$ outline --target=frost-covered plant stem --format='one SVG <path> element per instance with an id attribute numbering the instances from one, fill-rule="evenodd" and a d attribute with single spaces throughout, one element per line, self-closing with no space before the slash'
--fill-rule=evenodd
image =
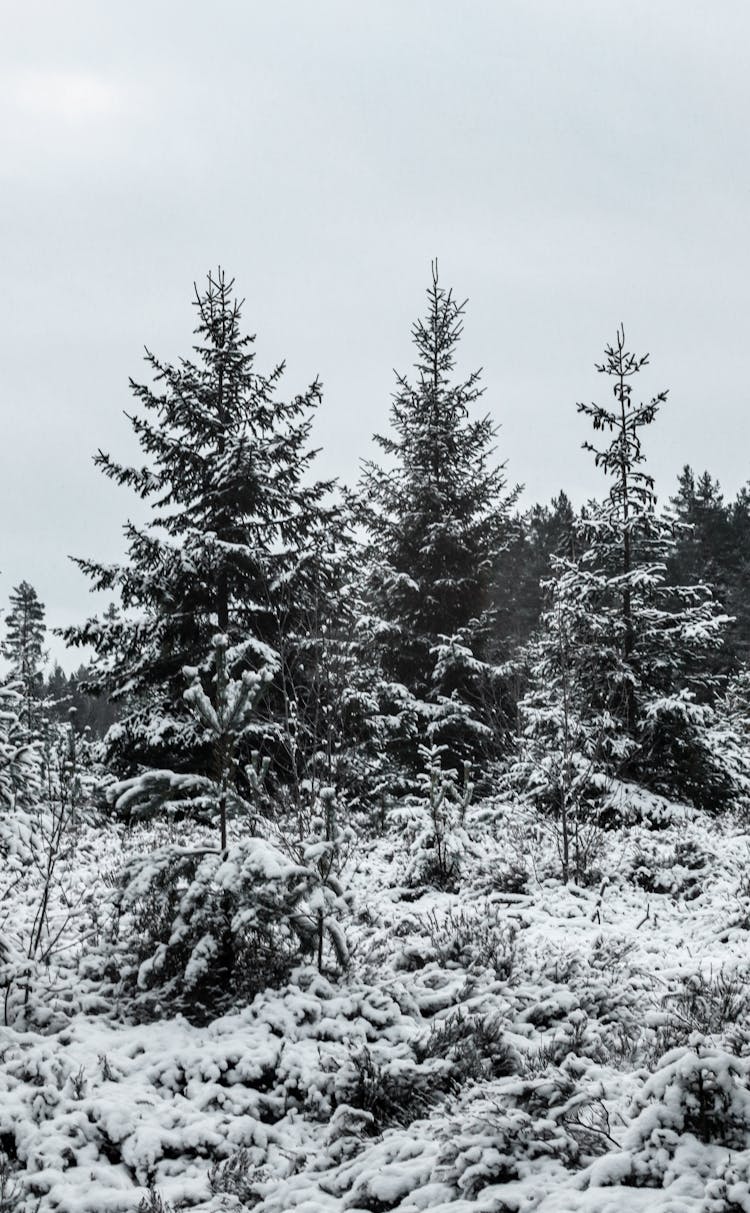
<path id="1" fill-rule="evenodd" d="M 66 833 L 73 827 L 80 791 L 77 769 L 76 739 L 73 727 L 69 725 L 64 752 L 62 744 L 58 750 L 57 779 L 53 785 L 50 772 L 49 780 L 51 819 L 48 832 L 41 831 L 44 847 L 42 892 L 33 924 L 28 953 L 29 960 L 35 959 L 39 951 L 46 926 L 50 897 L 57 865 L 62 852 Z M 49 951 L 48 947 L 44 959 L 48 959 Z"/>
<path id="2" fill-rule="evenodd" d="M 576 882 L 580 882 L 585 874 L 587 845 L 581 835 L 580 798 L 575 792 L 576 774 L 573 760 L 575 747 L 571 718 L 571 704 L 569 638 L 562 615 L 558 607 L 558 642 L 560 666 L 560 684 L 562 715 L 562 748 L 559 786 L 559 813 L 558 850 L 560 855 L 562 880 L 565 885 L 570 881 L 572 864 L 574 868 Z M 589 767 L 588 776 L 593 772 L 593 762 Z"/>
<path id="3" fill-rule="evenodd" d="M 26 950 L 27 967 L 23 1003 L 26 1012 L 31 995 L 31 972 L 36 961 L 49 965 L 54 948 L 65 931 L 74 909 L 66 900 L 67 913 L 52 934 L 49 923 L 50 905 L 55 887 L 58 864 L 66 848 L 66 843 L 75 825 L 76 814 L 80 798 L 80 782 L 77 769 L 77 754 L 75 733 L 72 724 L 60 739 L 55 752 L 47 755 L 47 813 L 43 805 L 37 809 L 32 847 L 32 862 L 40 877 L 39 892 Z M 12 981 L 5 990 L 5 1021 L 7 1025 Z"/>
<path id="4" fill-rule="evenodd" d="M 563 720 L 563 755 L 560 786 L 560 826 L 562 861 L 562 879 L 565 884 L 569 882 L 570 862 L 570 847 L 568 803 L 568 794 L 572 781 L 571 758 L 571 740 L 569 706 L 569 666 L 567 646 L 567 635 L 560 612 L 558 612 L 558 640 L 560 661 Z"/>
<path id="5" fill-rule="evenodd" d="M 318 861 L 318 870 L 323 886 L 328 887 L 334 882 L 333 871 L 335 859 L 341 848 L 341 838 L 336 820 L 335 791 L 331 788 L 322 790 L 321 797 L 324 810 L 323 826 L 325 847 Z M 319 972 L 323 972 L 323 955 L 326 931 L 324 906 L 319 906 L 317 913 L 317 965 Z"/>

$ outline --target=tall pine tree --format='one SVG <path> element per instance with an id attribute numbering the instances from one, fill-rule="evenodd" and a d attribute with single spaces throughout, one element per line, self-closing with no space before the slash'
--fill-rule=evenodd
<path id="1" fill-rule="evenodd" d="M 69 644 L 90 644 L 96 653 L 87 688 L 123 703 L 123 716 L 108 734 L 110 757 L 124 775 L 142 766 L 194 771 L 201 758 L 210 766 L 210 742 L 184 701 L 184 667 L 206 668 L 216 633 L 226 637 L 227 676 L 239 677 L 244 669 L 273 668 L 275 676 L 253 744 L 273 756 L 277 769 L 288 772 L 298 741 L 288 739 L 291 717 L 299 734 L 298 703 L 315 654 L 303 641 L 309 615 L 330 615 L 337 574 L 337 548 L 342 532 L 340 511 L 330 502 L 331 483 L 310 480 L 312 412 L 322 396 L 317 379 L 304 393 L 284 401 L 277 395 L 284 364 L 265 374 L 255 368 L 254 337 L 242 334 L 241 305 L 233 295 L 233 284 L 220 270 L 195 297 L 197 324 L 193 357 L 171 364 L 146 351 L 152 384 L 130 383 L 140 410 L 129 418 L 145 457 L 142 466 L 125 466 L 100 451 L 94 461 L 106 475 L 151 504 L 151 518 L 144 527 L 126 523 L 127 557 L 123 564 L 107 565 L 84 559 L 76 561 L 96 589 L 115 594 L 121 608 L 63 633 Z"/>
<path id="2" fill-rule="evenodd" d="M 22 689 L 23 700 L 22 717 L 28 734 L 35 732 L 39 722 L 39 706 L 43 691 L 42 666 L 44 660 L 45 608 L 39 600 L 35 588 L 24 580 L 9 595 L 10 609 L 5 618 L 6 635 L 2 645 L 2 654 L 10 664 L 12 678 Z"/>
<path id="3" fill-rule="evenodd" d="M 440 285 L 436 261 L 427 293 L 427 314 L 413 325 L 412 334 L 417 353 L 414 378 L 399 374 L 391 412 L 391 433 L 374 437 L 387 459 L 385 468 L 371 461 L 365 464 L 362 486 L 369 546 L 370 649 L 377 652 L 384 682 L 405 689 L 425 719 L 430 741 L 448 741 L 460 756 L 472 756 L 492 750 L 496 741 L 497 690 L 492 665 L 491 591 L 507 536 L 513 495 L 506 493 L 503 469 L 493 461 L 496 429 L 488 416 L 474 418 L 471 412 L 482 394 L 479 370 L 462 380 L 455 375 L 458 342 L 462 334 L 465 305 Z M 403 696 L 394 692 L 394 707 L 403 707 Z"/>

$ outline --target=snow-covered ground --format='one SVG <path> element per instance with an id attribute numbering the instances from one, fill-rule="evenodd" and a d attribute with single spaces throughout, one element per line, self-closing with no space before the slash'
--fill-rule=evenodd
<path id="1" fill-rule="evenodd" d="M 202 1028 L 173 1017 L 150 1023 L 127 1023 L 82 980 L 77 1002 L 61 987 L 47 995 L 48 1023 L 0 1028 L 0 1149 L 6 1160 L 0 1187 L 0 1209 L 96 1213 L 144 1208 L 254 1209 L 261 1213 L 417 1213 L 522 1213 L 750 1213 L 750 839 L 745 826 L 676 808 L 666 829 L 638 825 L 601 834 L 586 885 L 562 885 L 554 843 L 523 810 L 484 803 L 469 809 L 467 850 L 459 888 L 450 892 L 404 885 L 408 864 L 397 829 L 382 838 L 359 839 L 343 875 L 351 910 L 345 926 L 353 954 L 348 972 L 335 976 L 300 967 L 287 987 L 258 996 L 252 1005 Z M 102 856 L 116 866 L 120 841 L 115 830 L 83 835 L 70 886 L 100 900 L 109 886 L 98 884 Z M 15 898 L 13 915 L 23 917 L 23 898 Z"/>

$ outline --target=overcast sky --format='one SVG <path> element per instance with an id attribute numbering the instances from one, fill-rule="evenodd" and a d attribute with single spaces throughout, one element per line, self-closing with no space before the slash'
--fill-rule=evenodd
<path id="1" fill-rule="evenodd" d="M 682 463 L 709 468 L 731 496 L 750 475 L 746 340 L 749 286 L 750 158 L 748 154 L 750 8 L 740 0 L 466 0 L 212 0 L 132 0 L 118 4 L 76 0 L 4 0 L 0 51 L 0 240 L 4 286 L 0 299 L 2 438 L 0 445 L 0 604 L 22 577 L 35 584 L 53 626 L 80 620 L 96 606 L 68 553 L 116 560 L 132 499 L 92 468 L 96 448 L 130 456 L 128 376 L 141 377 L 143 344 L 166 358 L 189 352 L 192 284 L 219 263 L 235 276 L 262 370 L 286 357 L 289 394 L 321 375 L 325 394 L 315 430 L 322 472 L 353 480 L 373 432 L 386 426 L 394 370 L 411 365 L 410 324 L 422 309 L 432 256 L 440 258 L 441 279 L 469 301 L 462 353 L 463 367 L 484 366 L 485 407 L 501 426 L 499 453 L 532 502 L 565 487 L 577 501 L 601 491 L 601 478 L 579 446 L 587 434 L 574 402 L 604 394 L 592 366 L 621 319 L 634 348 L 652 352 L 643 394 L 669 387 L 669 401 L 650 435 L 649 455 L 662 499 L 669 496 Z"/>

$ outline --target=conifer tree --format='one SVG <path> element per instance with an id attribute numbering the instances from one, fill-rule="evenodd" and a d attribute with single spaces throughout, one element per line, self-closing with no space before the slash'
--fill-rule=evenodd
<path id="1" fill-rule="evenodd" d="M 307 676 L 310 657 L 297 642 L 312 601 L 328 611 L 336 575 L 337 546 L 342 532 L 340 511 L 328 501 L 332 483 L 310 480 L 312 412 L 322 396 L 317 379 L 304 393 L 284 401 L 278 395 L 283 363 L 266 375 L 256 369 L 253 337 L 242 334 L 241 305 L 233 295 L 233 284 L 220 270 L 195 297 L 197 324 L 193 356 L 172 365 L 145 351 L 153 382 L 147 386 L 130 381 L 140 410 L 129 418 L 145 457 L 142 466 L 125 466 L 100 451 L 94 461 L 111 480 L 128 487 L 152 506 L 147 525 L 126 524 L 127 558 L 123 564 L 107 565 L 88 560 L 76 561 L 96 589 L 117 594 L 120 608 L 63 633 L 70 644 L 90 644 L 97 655 L 86 688 L 123 703 L 123 717 L 108 733 L 110 756 L 124 775 L 139 765 L 194 771 L 198 751 L 210 763 L 210 742 L 183 700 L 183 667 L 201 667 L 216 632 L 226 637 L 227 677 L 271 664 L 278 674 L 267 696 L 269 717 L 259 724 L 254 745 L 271 750 L 283 767 L 289 699 Z"/>
<path id="2" fill-rule="evenodd" d="M 42 665 L 44 660 L 45 608 L 39 600 L 35 588 L 24 580 L 9 595 L 10 609 L 5 618 L 6 635 L 2 645 L 2 654 L 10 664 L 12 679 L 22 686 L 23 702 L 22 718 L 29 734 L 33 733 L 38 724 L 39 704 L 42 693 Z"/>
<path id="3" fill-rule="evenodd" d="M 574 550 L 574 535 L 575 513 L 567 495 L 562 491 L 547 505 L 536 504 L 513 518 L 510 530 L 510 540 L 502 556 L 499 579 L 494 592 L 494 603 L 497 614 L 497 634 L 505 645 L 510 658 L 520 646 L 527 643 L 538 626 L 544 603 L 544 597 L 541 583 L 548 575 L 551 557 L 557 555 L 572 555 Z"/>
<path id="4" fill-rule="evenodd" d="M 88 733 L 92 740 L 101 740 L 118 717 L 118 707 L 109 701 L 104 695 L 94 696 L 85 692 L 82 688 L 90 678 L 90 672 L 85 663 L 68 676 L 59 663 L 55 663 L 44 682 L 45 710 L 50 719 L 57 722 L 72 724 L 77 734 Z"/>
<path id="5" fill-rule="evenodd" d="M 725 500 L 719 482 L 706 470 L 697 478 L 690 466 L 685 466 L 678 480 L 678 491 L 671 499 L 671 513 L 677 525 L 675 551 L 669 562 L 669 578 L 677 583 L 698 579 L 711 585 L 732 618 L 723 650 L 716 658 L 716 672 L 725 675 L 735 673 L 750 656 L 750 498 L 746 488 L 741 489 L 732 503 Z"/>
<path id="6" fill-rule="evenodd" d="M 698 580 L 711 584 L 722 598 L 726 598 L 729 587 L 733 548 L 729 507 L 725 503 L 719 482 L 706 471 L 696 479 L 692 469 L 686 465 L 678 479 L 678 492 L 671 500 L 671 514 L 677 524 L 675 550 L 670 563 L 670 573 L 676 582 Z"/>
<path id="7" fill-rule="evenodd" d="M 26 806 L 38 789 L 38 743 L 29 740 L 29 733 L 22 720 L 23 702 L 23 689 L 19 683 L 0 685 L 0 807 L 1 812 L 0 846 L 4 846 L 8 836 L 8 810 L 21 806 Z"/>
<path id="8" fill-rule="evenodd" d="M 657 514 L 653 480 L 645 469 L 641 432 L 653 421 L 667 394 L 663 391 L 644 404 L 633 398 L 632 380 L 648 364 L 648 356 L 639 357 L 627 352 L 622 328 L 597 369 L 613 381 L 614 407 L 584 403 L 577 407 L 609 441 L 601 446 L 585 443 L 611 483 L 605 501 L 589 506 L 577 527 L 577 557 L 555 559 L 544 633 L 531 653 L 532 685 L 521 706 L 529 787 L 536 782 L 536 793 L 558 806 L 574 784 L 579 801 L 616 784 L 637 783 L 663 794 L 715 809 L 732 797 L 731 781 L 715 748 L 712 730 L 716 725 L 711 658 L 723 639 L 726 621 L 705 585 L 669 585 L 666 564 L 675 547 L 673 526 Z M 543 751 L 558 755 L 556 774 L 543 788 L 531 770 Z"/>
<path id="9" fill-rule="evenodd" d="M 739 490 L 729 510 L 730 548 L 732 557 L 730 567 L 730 586 L 727 596 L 727 608 L 735 620 L 732 629 L 732 647 L 738 663 L 750 665 L 750 491 L 746 485 Z"/>
<path id="10" fill-rule="evenodd" d="M 433 265 L 426 317 L 415 322 L 412 333 L 417 355 L 414 380 L 399 374 L 391 411 L 391 433 L 374 437 L 387 459 L 387 467 L 366 462 L 362 485 L 369 540 L 369 645 L 378 655 L 383 681 L 406 691 L 427 723 L 431 743 L 447 739 L 452 733 L 461 757 L 490 749 L 495 741 L 486 686 L 492 681 L 490 599 L 500 554 L 507 539 L 509 511 L 515 495 L 506 493 L 503 468 L 492 461 L 496 430 L 488 416 L 474 418 L 470 413 L 483 393 L 478 370 L 462 380 L 455 375 L 457 348 L 462 332 L 465 306 L 440 284 L 436 261 Z M 394 710 L 403 708 L 403 695 L 394 690 Z"/>

